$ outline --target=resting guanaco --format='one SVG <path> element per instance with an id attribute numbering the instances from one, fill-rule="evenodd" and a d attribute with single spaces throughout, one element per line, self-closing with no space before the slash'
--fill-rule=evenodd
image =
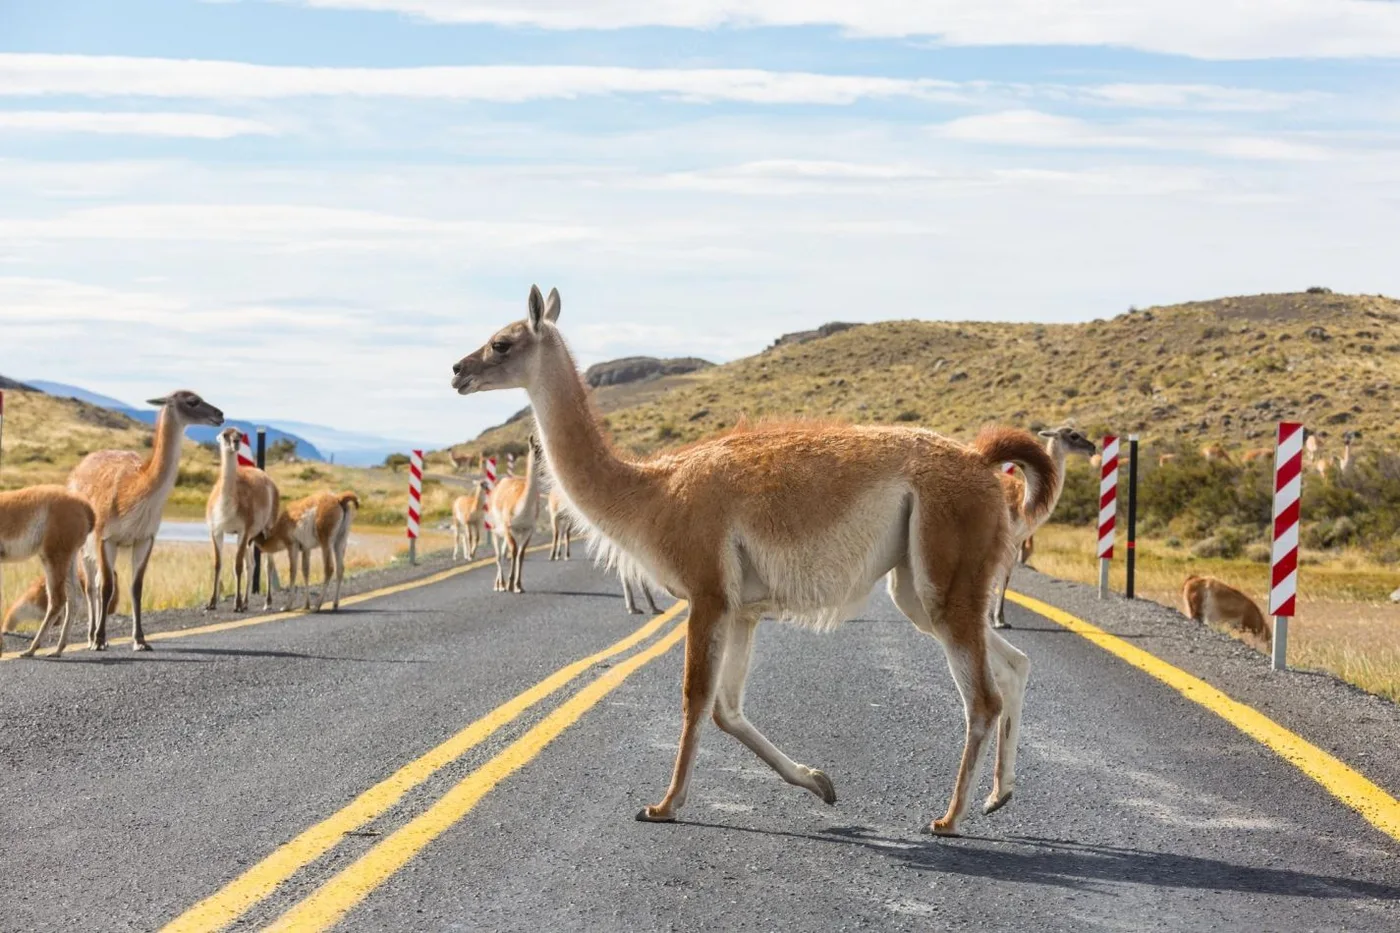
<path id="1" fill-rule="evenodd" d="M 1183 614 L 1196 621 L 1231 627 L 1261 640 L 1266 648 L 1271 645 L 1271 630 L 1263 614 L 1255 603 L 1242 592 L 1213 577 L 1189 576 L 1184 582 L 1181 595 Z"/>
<path id="2" fill-rule="evenodd" d="M 929 827 L 938 834 L 956 834 L 975 792 L 982 753 L 995 730 L 997 755 L 993 786 L 983 812 L 995 811 L 1010 800 L 1029 659 L 987 624 L 993 587 L 1013 557 L 1011 519 L 994 471 L 1004 461 L 1016 462 L 1027 476 L 1025 513 L 1047 512 L 1057 480 L 1056 465 L 1030 434 L 1009 428 L 987 429 L 969 446 L 919 428 L 803 422 L 759 425 L 644 459 L 625 457 L 608 443 L 589 404 L 588 393 L 555 322 L 561 309 L 557 290 L 546 299 L 532 287 L 525 320 L 510 324 L 453 366 L 452 387 L 461 394 L 523 387 L 529 395 L 547 465 L 574 515 L 604 556 L 618 550 L 676 597 L 689 600 L 680 746 L 666 797 L 637 814 L 644 821 L 673 821 L 686 799 L 703 717 L 712 714 L 719 727 L 738 738 L 788 781 L 833 804 L 835 789 L 825 773 L 792 760 L 763 736 L 743 714 L 743 691 L 757 621 L 765 613 L 826 630 L 857 612 L 875 583 L 888 575 L 891 598 L 916 626 L 941 641 L 964 703 L 967 728 L 962 758 L 948 810 Z"/>

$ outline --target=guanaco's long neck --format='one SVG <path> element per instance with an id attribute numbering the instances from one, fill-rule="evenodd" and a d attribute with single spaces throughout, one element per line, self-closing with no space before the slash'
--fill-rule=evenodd
<path id="1" fill-rule="evenodd" d="M 1044 523 L 1053 512 L 1056 506 L 1064 488 L 1068 449 L 1058 437 L 1053 437 L 1048 440 L 1046 447 L 1047 452 L 1054 462 L 1056 469 L 1049 505 L 1044 514 L 1035 523 L 1036 527 Z"/>
<path id="2" fill-rule="evenodd" d="M 155 437 L 152 456 L 142 467 L 139 494 L 143 497 L 154 495 L 167 495 L 173 487 L 179 468 L 183 427 L 169 405 L 162 408 L 157 418 Z"/>
<path id="3" fill-rule="evenodd" d="M 593 416 L 584 387 L 573 360 L 560 335 L 551 329 L 544 334 L 539 347 L 538 371 L 528 390 L 546 460 L 565 494 L 582 516 L 611 538 L 629 536 L 630 529 L 622 526 L 621 507 L 648 493 L 650 485 L 645 474 L 636 465 L 620 458 L 607 442 Z"/>
<path id="4" fill-rule="evenodd" d="M 220 449 L 220 499 L 222 503 L 227 504 L 236 501 L 238 460 L 236 448 L 224 447 L 221 442 Z"/>
<path id="5" fill-rule="evenodd" d="M 539 482 L 537 470 L 535 447 L 531 445 L 527 458 L 526 465 L 525 489 L 521 501 L 521 508 L 523 512 L 537 511 L 539 491 Z"/>

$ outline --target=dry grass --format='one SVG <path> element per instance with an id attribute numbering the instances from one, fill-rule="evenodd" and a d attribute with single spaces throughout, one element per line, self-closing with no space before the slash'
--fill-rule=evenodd
<path id="1" fill-rule="evenodd" d="M 1366 690 L 1400 701 L 1400 607 L 1386 600 L 1397 579 L 1394 568 L 1381 566 L 1354 552 L 1337 555 L 1304 552 L 1297 617 L 1290 623 L 1289 662 L 1296 667 L 1325 670 Z M 1187 550 L 1168 547 L 1156 540 L 1139 540 L 1136 576 L 1137 595 L 1179 609 L 1181 584 L 1189 574 L 1213 575 L 1251 596 L 1265 609 L 1268 586 L 1268 565 L 1244 560 L 1204 560 L 1191 557 Z M 1032 566 L 1046 574 L 1087 584 L 1097 584 L 1094 530 L 1050 525 L 1038 532 Z M 1110 578 L 1116 592 L 1123 592 L 1126 568 L 1121 556 L 1113 562 Z"/>
<path id="2" fill-rule="evenodd" d="M 178 542 L 157 542 L 147 573 L 144 600 L 146 610 L 199 607 L 208 600 L 212 578 L 212 552 L 209 545 Z M 346 577 L 406 559 L 407 541 L 403 535 L 355 525 L 346 556 Z M 41 572 L 37 560 L 4 565 L 4 597 L 6 606 Z M 450 535 L 425 528 L 419 543 L 420 554 L 451 547 Z M 118 556 L 117 571 L 122 581 L 123 592 L 118 612 L 129 615 L 131 605 L 124 590 L 129 578 L 128 554 Z M 223 594 L 229 597 L 233 591 L 232 559 L 234 550 L 231 537 L 224 550 Z M 321 578 L 319 551 L 312 555 L 312 586 L 318 586 Z M 286 554 L 276 554 L 279 576 L 285 585 L 287 571 Z M 260 598 L 254 600 L 254 607 L 261 606 Z"/>

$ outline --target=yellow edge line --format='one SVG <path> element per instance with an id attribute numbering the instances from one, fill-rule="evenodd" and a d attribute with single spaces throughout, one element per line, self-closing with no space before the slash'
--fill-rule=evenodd
<path id="1" fill-rule="evenodd" d="M 313 613 L 303 610 L 294 610 L 174 630 L 150 633 L 146 637 L 148 642 L 163 641 L 232 630 L 302 617 Z M 470 563 L 406 582 L 342 598 L 341 605 L 352 605 L 438 583 L 464 573 L 492 565 L 494 558 L 485 558 Z M 85 643 L 70 643 L 64 653 L 90 650 Z M 109 647 L 131 644 L 131 637 L 108 639 Z M 55 655 L 56 645 L 36 651 L 37 657 L 49 657 Z M 0 662 L 21 660 L 17 654 L 0 657 Z M 527 550 L 527 553 L 542 551 L 549 546 L 541 545 Z"/>
<path id="2" fill-rule="evenodd" d="M 661 639 L 587 684 L 530 730 L 452 788 L 430 808 L 380 842 L 265 929 L 275 931 L 320 931 L 332 926 L 427 845 L 468 814 L 480 800 L 498 784 L 539 755 L 547 745 L 642 666 L 665 653 L 685 636 L 687 626 L 684 622 Z"/>
<path id="3" fill-rule="evenodd" d="M 268 896 L 297 871 L 319 858 L 342 840 L 344 836 L 379 817 L 424 781 L 597 663 L 633 648 L 675 618 L 685 607 L 680 602 L 612 646 L 570 664 L 480 718 L 438 746 L 371 787 L 344 808 L 283 845 L 214 894 L 190 908 L 163 928 L 162 933 L 221 930 Z"/>
<path id="4" fill-rule="evenodd" d="M 1391 838 L 1400 841 L 1400 801 L 1345 763 L 1249 706 L 1235 700 L 1206 682 L 1103 630 L 1056 607 L 1019 593 L 1007 591 L 1007 599 L 1068 629 L 1176 690 L 1186 698 L 1206 708 L 1294 765 L 1334 796 Z"/>

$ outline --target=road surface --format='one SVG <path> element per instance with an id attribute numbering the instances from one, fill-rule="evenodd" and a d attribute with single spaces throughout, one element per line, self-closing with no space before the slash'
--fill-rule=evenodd
<path id="1" fill-rule="evenodd" d="M 334 616 L 301 617 L 161 642 L 153 654 L 112 651 L 0 664 L 0 775 L 6 795 L 1 822 L 0 929 L 21 931 L 211 929 L 233 920 L 232 929 L 603 931 L 684 930 L 1400 930 L 1397 844 L 1280 757 L 1213 714 L 1060 626 L 1010 605 L 1011 638 L 1034 659 L 1016 798 L 1003 812 L 968 819 L 965 839 L 937 840 L 919 832 L 945 805 L 962 740 L 961 707 L 940 651 L 877 594 L 863 617 L 826 636 L 764 623 L 747 694 L 750 718 L 793 757 L 828 771 L 840 796 L 835 808 L 783 783 L 734 739 L 708 726 L 683 823 L 659 826 L 633 822 L 637 808 L 662 796 L 678 732 L 682 611 L 656 620 L 624 614 L 619 586 L 582 561 L 559 564 L 530 560 L 523 597 L 491 594 L 488 569 L 360 603 Z"/>

